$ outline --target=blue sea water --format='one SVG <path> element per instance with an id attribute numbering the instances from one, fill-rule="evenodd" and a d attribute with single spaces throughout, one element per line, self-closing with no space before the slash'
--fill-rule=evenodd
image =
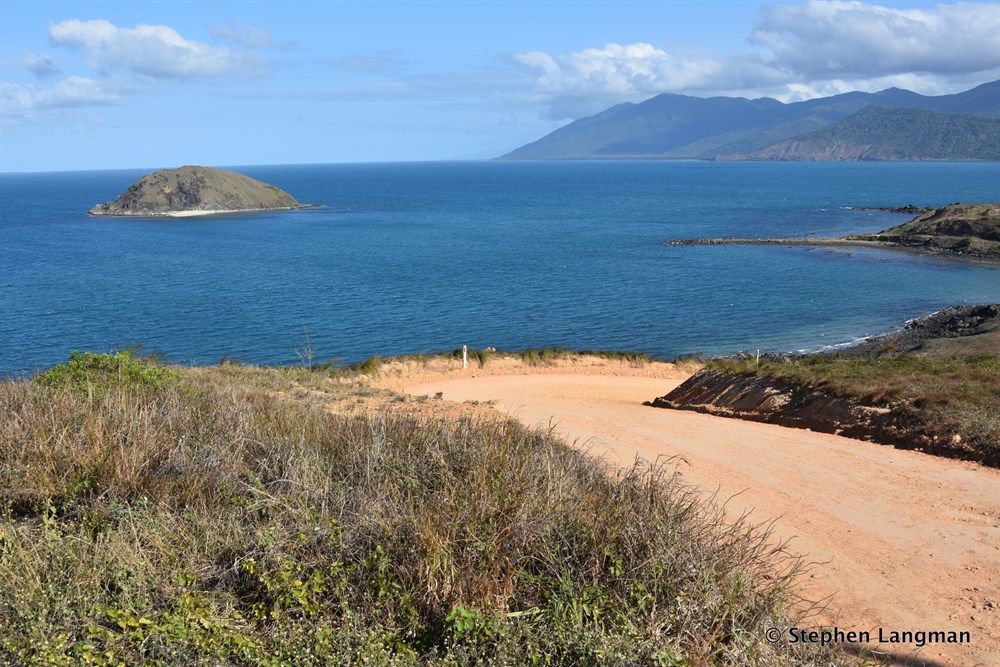
<path id="1" fill-rule="evenodd" d="M 113 199 L 145 171 L 0 174 L 0 376 L 30 373 L 65 360 L 72 350 L 108 351 L 137 344 L 179 363 L 215 363 L 224 357 L 259 364 L 298 363 L 307 332 L 315 359 L 349 362 L 373 356 L 492 346 L 512 350 L 542 346 L 639 351 L 661 356 L 814 349 L 889 330 L 906 320 L 953 304 L 1000 302 L 1000 271 L 995 267 L 881 251 L 738 246 L 670 247 L 663 240 L 712 236 L 832 236 L 875 231 L 906 221 L 909 217 L 851 207 L 1000 201 L 1000 165 L 994 163 L 447 162 L 421 163 L 236 167 L 320 208 L 289 212 L 162 220 L 87 218 L 91 205 Z"/>

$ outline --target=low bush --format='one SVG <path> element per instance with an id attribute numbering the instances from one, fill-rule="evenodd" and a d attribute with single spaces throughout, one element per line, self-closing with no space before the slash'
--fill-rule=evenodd
<path id="1" fill-rule="evenodd" d="M 133 356 L 133 351 L 126 350 L 110 354 L 101 354 L 89 352 L 72 352 L 67 362 L 47 370 L 35 377 L 37 383 L 45 386 L 68 388 L 81 395 L 92 395 L 95 391 L 102 392 L 117 388 L 128 389 L 161 389 L 176 383 L 181 377 L 176 370 L 161 366 L 151 359 L 140 359 Z"/>

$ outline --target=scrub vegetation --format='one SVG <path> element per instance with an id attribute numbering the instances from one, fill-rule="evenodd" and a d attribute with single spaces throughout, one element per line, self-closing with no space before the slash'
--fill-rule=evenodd
<path id="1" fill-rule="evenodd" d="M 800 562 L 770 540 L 767 530 L 730 515 L 675 481 L 668 461 L 611 473 L 552 437 L 501 419 L 434 421 L 384 414 L 366 417 L 332 413 L 329 403 L 304 398 L 310 386 L 332 386 L 327 369 L 258 369 L 230 363 L 192 369 L 164 367 L 123 354 L 79 356 L 37 378 L 0 383 L 0 663 L 52 665 L 218 664 L 245 665 L 838 665 L 858 662 L 826 648 L 766 642 L 766 627 L 786 628 Z M 363 390 L 363 383 L 336 380 L 344 395 Z"/>

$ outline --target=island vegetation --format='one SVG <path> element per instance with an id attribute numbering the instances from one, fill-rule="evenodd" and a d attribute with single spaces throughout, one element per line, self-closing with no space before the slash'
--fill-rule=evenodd
<path id="1" fill-rule="evenodd" d="M 139 179 L 114 201 L 94 206 L 88 213 L 94 216 L 136 216 L 143 217 L 204 215 L 222 213 L 282 210 L 304 208 L 293 196 L 277 187 L 229 170 L 197 166 L 185 166 L 180 168 L 158 170 Z"/>

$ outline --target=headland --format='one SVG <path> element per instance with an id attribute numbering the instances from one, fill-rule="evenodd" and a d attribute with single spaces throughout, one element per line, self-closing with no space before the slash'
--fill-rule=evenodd
<path id="1" fill-rule="evenodd" d="M 972 204 L 957 203 L 938 208 L 919 209 L 912 206 L 880 210 L 905 213 L 917 212 L 916 217 L 906 223 L 872 234 L 854 235 L 836 238 L 818 237 L 780 238 L 702 238 L 665 241 L 665 245 L 678 246 L 701 245 L 763 245 L 873 248 L 933 255 L 941 257 L 1000 263 L 1000 203 Z"/>

